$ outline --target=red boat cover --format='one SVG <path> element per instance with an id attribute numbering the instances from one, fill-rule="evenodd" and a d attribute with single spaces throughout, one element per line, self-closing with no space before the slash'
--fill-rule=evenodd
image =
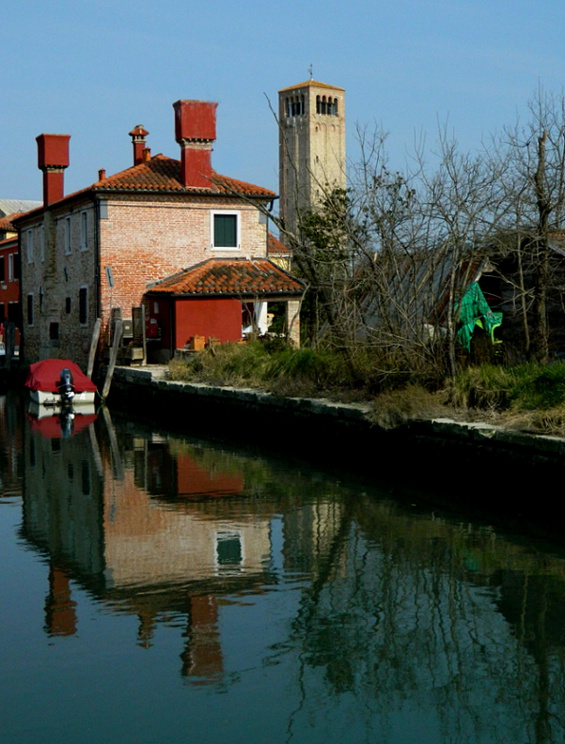
<path id="1" fill-rule="evenodd" d="M 31 422 L 31 429 L 46 438 L 51 439 L 60 439 L 65 438 L 60 419 L 58 415 L 48 416 L 41 419 L 37 419 L 32 416 L 27 414 Z M 76 415 L 72 423 L 72 434 L 73 436 L 93 423 L 97 418 L 97 414 L 86 414 L 82 415 Z"/>
<path id="2" fill-rule="evenodd" d="M 25 386 L 31 390 L 47 392 L 58 393 L 58 383 L 60 379 L 60 373 L 63 368 L 68 368 L 72 375 L 74 388 L 77 393 L 88 391 L 93 392 L 97 390 L 96 386 L 82 371 L 79 366 L 70 360 L 64 359 L 46 359 L 30 365 L 30 368 L 26 379 Z"/>

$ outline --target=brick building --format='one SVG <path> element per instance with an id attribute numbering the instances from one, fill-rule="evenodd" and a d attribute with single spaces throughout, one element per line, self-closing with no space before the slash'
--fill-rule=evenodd
<path id="1" fill-rule="evenodd" d="M 30 361 L 50 357 L 70 357 L 84 365 L 95 320 L 101 317 L 103 330 L 107 327 L 112 308 L 121 308 L 124 319 L 130 316 L 131 308 L 144 303 L 149 316 L 160 322 L 163 315 L 154 296 L 150 303 L 147 290 L 157 291 L 159 283 L 203 262 L 228 262 L 230 275 L 246 274 L 257 259 L 266 260 L 268 248 L 268 228 L 264 210 L 278 197 L 267 189 L 217 174 L 212 168 L 211 153 L 216 134 L 216 103 L 184 100 L 175 102 L 175 136 L 180 148 L 179 161 L 160 154 L 152 156 L 146 145 L 147 132 L 140 124 L 132 130 L 133 166 L 109 177 L 101 170 L 95 183 L 70 195 L 64 195 L 64 170 L 69 164 L 69 135 L 43 134 L 38 137 L 38 167 L 43 171 L 43 206 L 15 219 L 21 241 L 24 359 Z M 298 308 L 303 289 L 300 281 L 270 263 L 263 285 L 260 280 L 253 283 L 253 293 L 241 293 L 238 281 L 232 281 L 228 291 L 221 283 L 221 273 L 215 272 L 217 283 L 189 296 L 196 302 L 182 304 L 182 309 L 172 314 L 162 330 L 159 358 L 165 358 L 196 334 L 228 341 L 240 339 L 249 303 L 253 304 L 256 326 L 264 331 L 267 300 L 286 302 L 288 334 L 298 340 Z M 205 316 L 212 317 L 210 302 L 225 302 L 209 328 Z M 170 308 L 187 296 L 178 291 L 168 298 Z M 279 272 L 278 290 L 273 294 L 271 273 Z M 208 303 L 209 311 L 203 314 L 198 302 Z M 175 326 L 182 315 L 182 335 Z"/>

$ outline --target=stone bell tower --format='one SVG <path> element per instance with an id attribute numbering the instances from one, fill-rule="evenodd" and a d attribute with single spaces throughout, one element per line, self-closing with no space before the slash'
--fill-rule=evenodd
<path id="1" fill-rule="evenodd" d="M 297 233 L 299 225 L 300 211 L 314 209 L 323 199 L 324 194 L 335 187 L 346 188 L 345 119 L 345 89 L 310 79 L 305 82 L 279 90 L 279 169 L 280 213 L 288 232 Z"/>

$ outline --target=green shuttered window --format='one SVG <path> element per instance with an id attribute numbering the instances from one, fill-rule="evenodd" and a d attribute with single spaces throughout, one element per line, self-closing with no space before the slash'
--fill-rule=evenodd
<path id="1" fill-rule="evenodd" d="M 238 216 L 235 214 L 219 214 L 217 213 L 213 215 L 213 244 L 214 248 L 238 248 Z"/>

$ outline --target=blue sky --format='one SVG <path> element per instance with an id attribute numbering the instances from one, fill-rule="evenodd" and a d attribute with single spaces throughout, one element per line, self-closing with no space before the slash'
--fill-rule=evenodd
<path id="1" fill-rule="evenodd" d="M 218 172 L 278 190 L 278 151 L 276 126 L 266 96 L 276 105 L 277 89 L 306 80 L 312 63 L 315 79 L 346 88 L 349 159 L 358 158 L 354 127 L 379 123 L 388 133 L 392 167 L 402 168 L 407 153 L 421 133 L 432 148 L 439 124 L 447 124 L 465 150 L 476 148 L 490 133 L 527 115 L 527 103 L 539 86 L 560 95 L 565 81 L 565 1 L 559 0 L 395 0 L 309 1 L 159 0 L 3 0 L 0 49 L 2 104 L 0 119 L 0 198 L 41 198 L 41 173 L 37 169 L 35 137 L 42 132 L 71 133 L 71 164 L 65 175 L 66 193 L 94 183 L 99 167 L 111 174 L 132 165 L 130 130 L 140 122 L 150 133 L 148 143 L 154 153 L 178 157 L 171 103 L 182 97 L 218 101 L 218 135 L 212 162 Z"/>

